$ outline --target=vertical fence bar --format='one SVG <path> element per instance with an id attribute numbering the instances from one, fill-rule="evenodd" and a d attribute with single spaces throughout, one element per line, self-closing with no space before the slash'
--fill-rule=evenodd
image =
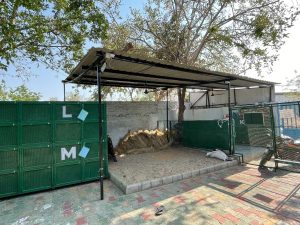
<path id="1" fill-rule="evenodd" d="M 270 111 L 271 123 L 272 129 L 273 145 L 273 150 L 275 154 L 274 154 L 276 157 L 277 153 L 276 138 L 275 125 L 275 121 L 273 109 L 273 108 L 272 104 L 270 107 Z"/>
<path id="2" fill-rule="evenodd" d="M 230 155 L 234 153 L 232 150 L 232 117 L 231 100 L 231 95 L 230 91 L 231 89 L 231 85 L 229 81 L 227 82 L 228 86 L 228 106 L 229 116 L 228 120 L 229 134 L 229 153 Z"/>
<path id="3" fill-rule="evenodd" d="M 169 142 L 169 118 L 168 111 L 169 107 L 169 103 L 168 88 L 166 91 L 166 101 L 167 99 L 166 104 L 166 120 L 167 134 L 167 139 Z"/>
<path id="4" fill-rule="evenodd" d="M 101 102 L 102 104 L 101 89 L 101 71 L 99 71 L 99 65 L 96 66 L 97 72 L 97 77 L 98 95 L 98 111 L 99 129 L 99 162 L 100 166 L 99 167 L 100 185 L 100 199 L 102 200 L 104 199 L 103 180 L 103 153 L 102 144 L 103 140 L 102 133 L 102 107 Z"/>

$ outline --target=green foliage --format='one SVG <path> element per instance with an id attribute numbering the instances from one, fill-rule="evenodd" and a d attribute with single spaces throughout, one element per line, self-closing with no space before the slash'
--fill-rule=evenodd
<path id="1" fill-rule="evenodd" d="M 250 0 L 236 1 L 230 0 L 196 1 L 149 0 L 144 8 L 144 11 L 132 10 L 132 15 L 126 23 L 130 25 L 130 29 L 131 39 L 134 40 L 136 45 L 140 45 L 146 47 L 157 58 L 213 70 L 241 74 L 250 69 L 255 69 L 259 74 L 264 67 L 271 70 L 272 64 L 277 58 L 278 52 L 288 34 L 288 30 L 293 24 L 299 13 L 299 9 L 286 6 L 282 0 L 275 1 L 263 0 Z M 184 104 L 186 88 L 178 88 L 179 111 L 178 116 L 179 121 L 183 120 Z"/>
<path id="2" fill-rule="evenodd" d="M 297 100 L 300 98 L 300 75 L 296 69 L 295 71 L 295 75 L 292 79 L 288 80 L 286 86 L 286 90 L 290 92 L 286 93 L 286 96 L 292 99 Z"/>
<path id="3" fill-rule="evenodd" d="M 195 1 L 149 0 L 145 6 L 143 11 L 133 10 L 131 18 L 127 22 L 130 26 L 131 39 L 136 41 L 135 43 L 146 47 L 158 58 L 226 72 L 243 73 L 249 69 L 255 69 L 260 73 L 262 68 L 266 68 L 271 69 L 272 64 L 277 58 L 278 51 L 288 34 L 288 28 L 292 26 L 299 13 L 298 8 L 290 7 L 286 6 L 283 1 L 254 0 L 238 1 L 227 0 L 205 1 Z"/>
<path id="4" fill-rule="evenodd" d="M 10 88 L 9 89 L 6 87 L 6 83 L 2 80 L 0 84 L 0 100 L 3 101 L 36 101 L 40 100 L 41 96 L 41 94 L 37 92 L 30 91 L 25 85 L 21 85 L 15 88 L 16 89 Z"/>
<path id="5" fill-rule="evenodd" d="M 9 65 L 19 60 L 28 59 L 32 61 L 41 62 L 54 69 L 62 69 L 69 70 L 72 66 L 74 61 L 81 59 L 84 46 L 88 40 L 97 43 L 106 37 L 108 23 L 104 14 L 107 7 L 111 7 L 110 2 L 106 1 L 66 0 L 41 0 L 37 1 L 19 0 L 0 1 L 0 70 L 6 70 Z"/>

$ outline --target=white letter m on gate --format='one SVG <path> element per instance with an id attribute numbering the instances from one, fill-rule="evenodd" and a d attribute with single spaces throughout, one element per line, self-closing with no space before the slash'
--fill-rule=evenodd
<path id="1" fill-rule="evenodd" d="M 72 147 L 71 148 L 69 152 L 68 152 L 66 148 L 61 148 L 61 160 L 65 160 L 67 156 L 67 158 L 73 157 L 72 158 L 72 159 L 76 159 L 76 147 L 74 146 Z"/>

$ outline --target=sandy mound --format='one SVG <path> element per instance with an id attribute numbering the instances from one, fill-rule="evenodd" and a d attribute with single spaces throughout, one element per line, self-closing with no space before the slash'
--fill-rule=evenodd
<path id="1" fill-rule="evenodd" d="M 159 130 L 155 129 L 157 130 L 140 130 L 132 132 L 130 131 L 122 138 L 121 138 L 119 142 L 115 148 L 116 153 L 120 155 L 121 154 L 134 154 L 157 151 L 169 146 L 169 144 L 167 136 L 167 132 Z"/>

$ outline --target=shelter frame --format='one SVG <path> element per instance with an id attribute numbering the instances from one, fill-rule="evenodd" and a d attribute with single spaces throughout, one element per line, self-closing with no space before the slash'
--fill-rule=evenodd
<path id="1" fill-rule="evenodd" d="M 62 81 L 64 84 L 64 101 L 65 99 L 65 84 L 70 83 L 88 85 L 97 85 L 98 89 L 99 115 L 99 143 L 103 141 L 102 128 L 101 103 L 102 101 L 101 90 L 101 86 L 127 87 L 150 89 L 162 89 L 167 91 L 166 115 L 167 123 L 167 130 L 169 127 L 168 103 L 169 99 L 168 94 L 168 89 L 173 88 L 183 88 L 207 90 L 228 90 L 229 130 L 229 153 L 233 155 L 234 149 L 232 146 L 232 121 L 231 99 L 230 92 L 231 88 L 248 88 L 253 86 L 274 88 L 275 83 L 239 76 L 234 74 L 224 73 L 202 69 L 190 66 L 186 66 L 178 63 L 172 63 L 160 60 L 132 56 L 123 52 L 113 51 L 101 48 L 92 48 L 73 70 L 67 78 Z M 103 152 L 102 145 L 99 144 L 100 182 L 100 199 L 104 200 L 103 183 Z"/>

